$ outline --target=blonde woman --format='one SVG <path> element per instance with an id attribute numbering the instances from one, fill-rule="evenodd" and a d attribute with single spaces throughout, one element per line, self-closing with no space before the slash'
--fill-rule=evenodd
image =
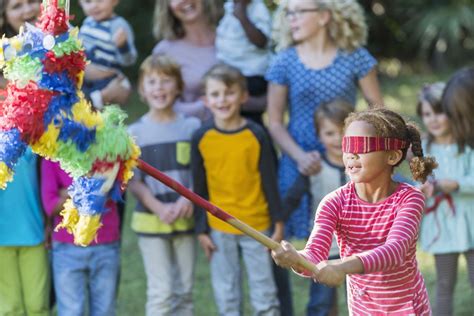
<path id="1" fill-rule="evenodd" d="M 222 15 L 223 7 L 223 1 L 219 0 L 157 0 L 155 8 L 153 34 L 159 42 L 153 50 L 153 54 L 167 54 L 180 64 L 185 85 L 181 95 L 175 104 L 174 109 L 178 112 L 197 117 L 204 121 L 210 118 L 210 112 L 205 108 L 201 98 L 202 91 L 201 86 L 201 78 L 213 65 L 217 63 L 215 45 L 216 26 Z"/>
<path id="2" fill-rule="evenodd" d="M 366 43 L 367 31 L 363 11 L 359 4 L 353 0 L 290 0 L 279 9 L 279 48 L 282 49 L 274 59 L 266 75 L 269 85 L 268 111 L 270 133 L 282 150 L 279 168 L 280 188 L 283 195 L 299 174 L 314 175 L 320 168 L 320 152 L 324 150 L 315 133 L 313 121 L 313 114 L 320 104 L 339 98 L 355 104 L 357 88 L 359 87 L 370 106 L 383 105 L 375 67 L 377 62 L 362 45 Z M 292 215 L 286 225 L 286 237 L 308 238 L 311 212 L 306 196 L 299 207 Z M 284 118 L 287 108 L 289 115 L 289 124 L 285 127 Z"/>

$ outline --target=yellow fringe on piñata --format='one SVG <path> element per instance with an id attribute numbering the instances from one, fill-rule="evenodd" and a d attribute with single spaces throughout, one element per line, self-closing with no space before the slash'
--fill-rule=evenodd
<path id="1" fill-rule="evenodd" d="M 94 239 L 96 235 L 97 231 L 102 225 L 100 221 L 100 215 L 79 215 L 77 209 L 75 208 L 71 199 L 68 199 L 64 204 L 64 209 L 59 213 L 62 217 L 62 221 L 56 226 L 55 231 L 57 231 L 62 228 L 65 228 L 70 233 L 74 235 L 74 244 L 86 247 L 85 246 L 89 245 Z"/>
<path id="2" fill-rule="evenodd" d="M 98 112 L 93 111 L 84 96 L 82 92 L 78 91 L 79 101 L 73 105 L 72 110 L 74 121 L 83 123 L 86 127 L 90 128 L 97 127 L 97 128 L 103 126 L 103 120 L 101 116 Z"/>
<path id="3" fill-rule="evenodd" d="M 140 157 L 141 153 L 140 148 L 134 143 L 132 143 L 132 151 L 131 156 L 124 164 L 125 168 L 123 178 L 123 182 L 126 184 L 133 176 L 133 170 L 137 165 L 138 158 Z"/>
<path id="4" fill-rule="evenodd" d="M 7 182 L 11 181 L 13 177 L 13 175 L 12 171 L 4 162 L 0 162 L 0 188 L 5 190 Z"/>
<path id="5" fill-rule="evenodd" d="M 56 139 L 58 138 L 60 131 L 58 127 L 53 124 L 55 123 L 50 123 L 48 126 L 47 131 L 41 136 L 37 142 L 31 145 L 32 150 L 37 154 L 44 157 L 55 157 L 59 145 Z"/>
<path id="6" fill-rule="evenodd" d="M 55 231 L 57 231 L 62 228 L 64 228 L 71 234 L 73 233 L 75 226 L 79 220 L 79 215 L 77 209 L 75 208 L 71 199 L 67 199 L 63 206 L 65 208 L 59 213 L 62 217 L 62 221 L 55 227 Z"/>
<path id="7" fill-rule="evenodd" d="M 96 236 L 97 231 L 102 225 L 100 221 L 101 217 L 100 215 L 80 215 L 79 220 L 75 228 L 74 235 L 74 243 L 84 247 L 89 245 L 93 241 Z"/>

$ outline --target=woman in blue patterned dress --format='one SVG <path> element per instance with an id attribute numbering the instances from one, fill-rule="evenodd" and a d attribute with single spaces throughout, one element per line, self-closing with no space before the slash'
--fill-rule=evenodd
<path id="1" fill-rule="evenodd" d="M 313 122 L 314 112 L 319 105 L 338 98 L 344 99 L 355 105 L 357 88 L 360 88 L 369 106 L 382 106 L 382 100 L 375 68 L 376 60 L 361 46 L 366 43 L 367 29 L 362 8 L 355 0 L 290 0 L 281 10 L 279 47 L 284 49 L 274 58 L 265 78 L 270 82 L 268 104 L 269 126 L 271 135 L 283 151 L 279 166 L 279 174 L 280 188 L 283 194 L 294 181 L 299 173 L 310 175 L 317 173 L 320 167 L 319 163 L 320 159 L 319 152 L 324 149 L 317 138 Z M 286 225 L 286 237 L 307 238 L 310 230 L 310 210 L 308 197 L 305 197 L 299 207 L 291 216 Z M 290 114 L 287 128 L 284 123 L 286 109 Z"/>

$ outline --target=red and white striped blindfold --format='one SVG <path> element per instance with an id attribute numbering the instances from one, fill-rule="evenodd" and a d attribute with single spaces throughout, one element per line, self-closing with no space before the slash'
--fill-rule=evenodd
<path id="1" fill-rule="evenodd" d="M 404 149 L 408 147 L 408 142 L 400 139 L 394 138 L 376 137 L 354 136 L 344 136 L 342 142 L 342 151 L 345 153 L 349 153 L 360 154 L 367 153 L 375 151 L 398 150 Z"/>

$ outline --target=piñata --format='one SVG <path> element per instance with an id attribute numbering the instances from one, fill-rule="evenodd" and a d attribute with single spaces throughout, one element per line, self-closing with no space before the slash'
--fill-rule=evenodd
<path id="1" fill-rule="evenodd" d="M 106 211 L 105 205 L 108 199 L 119 201 L 127 183 L 131 178 L 141 152 L 127 132 L 124 123 L 126 114 L 116 106 L 108 106 L 101 112 L 95 111 L 87 101 L 81 91 L 86 59 L 78 34 L 78 29 L 69 26 L 68 1 L 62 0 L 43 0 L 40 18 L 36 26 L 27 23 L 18 36 L 9 39 L 3 38 L 0 47 L 0 66 L 8 82 L 5 100 L 0 102 L 0 187 L 5 188 L 8 181 L 13 180 L 14 166 L 29 145 L 35 153 L 53 161 L 59 161 L 62 169 L 69 173 L 74 179 L 67 191 L 71 197 L 65 204 L 61 213 L 63 220 L 56 229 L 64 228 L 74 235 L 75 244 L 86 246 L 93 241 L 100 226 L 101 215 Z"/>

